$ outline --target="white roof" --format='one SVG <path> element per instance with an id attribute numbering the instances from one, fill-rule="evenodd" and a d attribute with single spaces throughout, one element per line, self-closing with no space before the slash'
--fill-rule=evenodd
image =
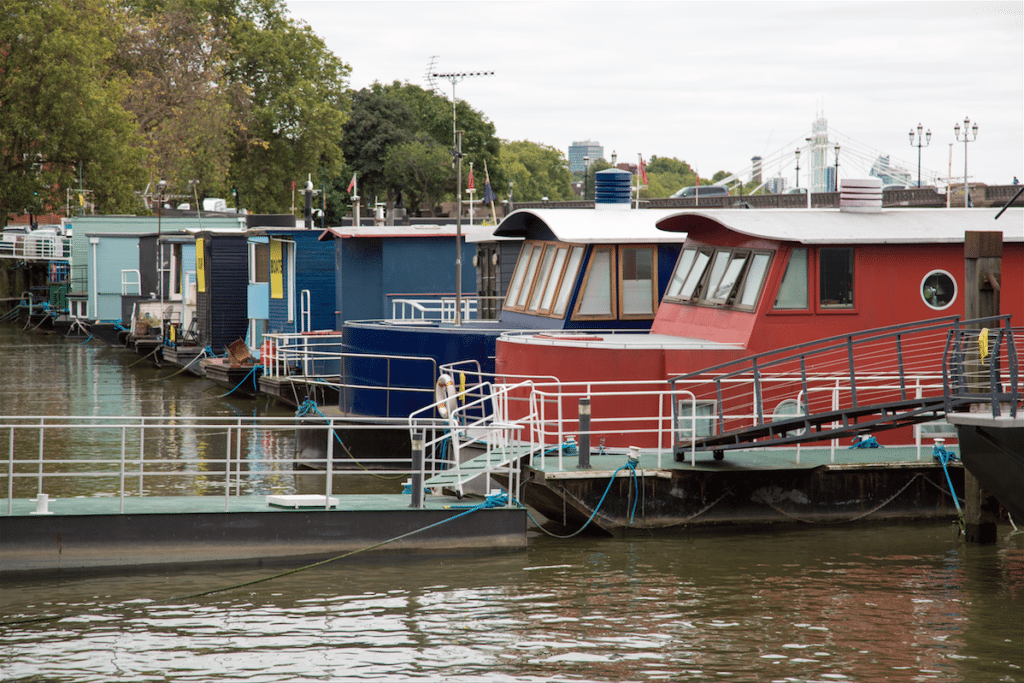
<path id="1" fill-rule="evenodd" d="M 572 243 L 682 243 L 686 235 L 657 229 L 657 223 L 677 211 L 649 209 L 621 211 L 611 211 L 592 209 L 519 209 L 505 217 L 494 231 L 495 237 L 523 237 L 539 221 L 550 230 L 557 240 Z"/>
<path id="2" fill-rule="evenodd" d="M 759 209 L 683 210 L 675 211 L 658 221 L 659 228 L 679 235 L 696 229 L 693 217 L 715 221 L 733 231 L 753 237 L 813 244 L 963 243 L 965 231 L 1003 231 L 1003 242 L 1024 242 L 1024 209 L 1009 208 L 995 221 L 999 208 L 943 209 L 942 208 L 884 210 L 880 213 L 862 213 L 844 212 L 837 209 Z"/>
<path id="3" fill-rule="evenodd" d="M 412 237 L 423 237 L 456 236 L 457 225 L 418 224 L 408 226 L 398 225 L 390 226 L 386 225 L 330 227 L 322 231 L 319 239 L 336 238 Z M 479 234 L 490 236 L 494 226 L 472 225 L 466 223 L 461 226 L 462 235 L 467 239 L 471 236 Z"/>

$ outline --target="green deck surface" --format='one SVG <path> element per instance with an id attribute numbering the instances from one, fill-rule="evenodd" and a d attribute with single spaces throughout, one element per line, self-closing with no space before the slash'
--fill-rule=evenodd
<path id="1" fill-rule="evenodd" d="M 128 496 L 124 497 L 124 514 L 153 514 L 244 513 L 261 512 L 286 514 L 296 510 L 269 505 L 264 495 L 230 497 L 225 508 L 225 496 Z M 350 512 L 397 511 L 401 510 L 418 511 L 410 507 L 411 496 L 400 494 L 353 494 L 331 496 L 338 499 L 338 506 L 331 510 L 341 513 Z M 50 496 L 48 510 L 55 515 L 121 515 L 121 499 L 117 497 L 83 497 L 63 498 Z M 468 509 L 481 501 L 457 499 L 451 496 L 425 495 L 425 510 Z M 11 516 L 35 516 L 36 504 L 33 499 L 14 499 Z M 3 498 L 0 502 L 0 515 L 7 515 L 8 500 Z M 297 508 L 301 511 L 322 510 L 323 506 Z"/>

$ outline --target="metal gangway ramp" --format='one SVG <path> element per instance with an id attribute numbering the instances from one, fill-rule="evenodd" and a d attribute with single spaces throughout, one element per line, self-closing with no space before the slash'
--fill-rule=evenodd
<path id="1" fill-rule="evenodd" d="M 669 379 L 673 394 L 673 424 L 677 438 L 673 450 L 676 461 L 685 461 L 696 453 L 712 451 L 716 459 L 723 459 L 726 451 L 766 446 L 789 445 L 854 437 L 940 419 L 974 401 L 969 390 L 973 384 L 984 389 L 995 403 L 1010 401 L 1015 412 L 1022 371 L 1009 315 L 964 321 L 955 316 L 850 333 L 758 354 Z"/>

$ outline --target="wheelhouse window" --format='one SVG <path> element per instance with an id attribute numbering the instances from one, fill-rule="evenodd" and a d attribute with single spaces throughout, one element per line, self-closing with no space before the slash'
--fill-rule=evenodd
<path id="1" fill-rule="evenodd" d="M 263 241 L 249 241 L 249 254 L 250 262 L 249 266 L 250 284 L 270 283 L 270 249 L 268 241 L 264 239 Z"/>
<path id="2" fill-rule="evenodd" d="M 806 310 L 809 306 L 808 281 L 808 248 L 793 248 L 790 253 L 785 273 L 774 304 L 775 310 Z"/>
<path id="3" fill-rule="evenodd" d="M 820 278 L 819 282 L 820 304 L 822 309 L 854 308 L 854 250 L 850 248 L 821 248 L 818 252 Z"/>
<path id="4" fill-rule="evenodd" d="M 683 250 L 666 292 L 666 299 L 699 304 L 748 310 L 755 309 L 764 283 L 771 257 L 771 252 L 740 249 L 705 247 L 698 248 L 690 247 Z"/>
<path id="5" fill-rule="evenodd" d="M 563 316 L 576 279 L 584 250 L 582 246 L 552 243 L 528 242 L 524 246 L 517 264 L 505 303 L 505 309 L 537 315 L 550 316 Z"/>
<path id="6" fill-rule="evenodd" d="M 619 306 L 622 318 L 650 318 L 654 316 L 657 304 L 656 253 L 653 247 L 620 247 L 619 272 L 621 285 Z"/>

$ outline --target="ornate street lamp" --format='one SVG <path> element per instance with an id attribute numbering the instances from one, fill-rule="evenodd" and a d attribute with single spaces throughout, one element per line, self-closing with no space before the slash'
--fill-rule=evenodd
<path id="1" fill-rule="evenodd" d="M 965 147 L 964 196 L 964 207 L 968 209 L 969 203 L 967 165 L 967 148 L 968 142 L 972 142 L 976 140 L 978 125 L 976 121 L 970 129 L 974 137 L 969 137 L 968 130 L 970 123 L 969 117 L 965 117 L 964 122 L 964 136 L 963 140 Z M 957 141 L 960 141 L 960 126 L 958 122 L 954 128 Z"/>
<path id="2" fill-rule="evenodd" d="M 838 175 L 839 171 L 839 159 L 840 145 L 836 144 L 834 148 L 835 152 L 835 191 L 839 192 L 839 179 Z"/>
<path id="3" fill-rule="evenodd" d="M 921 148 L 930 144 L 931 133 L 930 128 L 925 134 L 922 143 L 922 125 L 919 123 L 916 130 L 917 142 L 915 145 L 915 130 L 911 129 L 909 133 L 910 145 L 918 147 L 918 178 L 917 187 L 921 187 Z"/>

